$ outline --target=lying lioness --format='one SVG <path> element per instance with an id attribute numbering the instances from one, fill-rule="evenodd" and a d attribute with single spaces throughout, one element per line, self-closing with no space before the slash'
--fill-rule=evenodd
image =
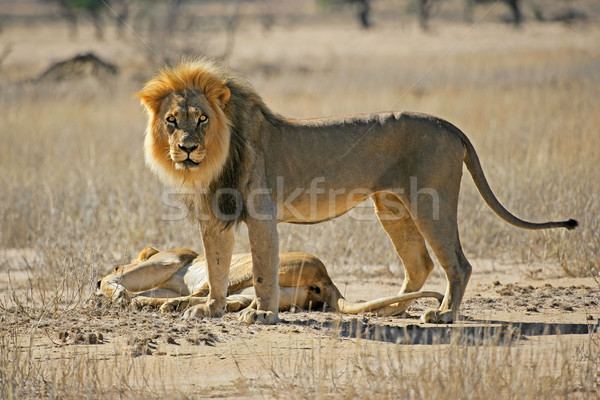
<path id="1" fill-rule="evenodd" d="M 114 271 L 97 282 L 99 294 L 107 296 L 114 301 L 124 301 L 138 307 L 159 307 L 161 311 L 181 310 L 196 305 L 206 303 L 209 292 L 205 256 L 188 249 L 181 249 L 161 251 L 151 247 L 145 247 L 130 264 L 116 267 Z M 402 302 L 425 297 L 432 297 L 441 302 L 444 298 L 441 293 L 425 291 L 404 294 L 397 296 L 381 298 L 366 302 L 355 303 L 346 301 L 330 278 L 322 261 L 313 255 L 297 252 L 281 254 L 279 272 L 279 311 L 288 310 L 294 306 L 305 309 L 316 309 L 326 305 L 335 311 L 348 314 L 376 311 L 384 315 L 393 315 L 403 311 L 407 307 Z M 243 308 L 256 306 L 253 293 L 246 291 L 253 287 L 251 254 L 238 254 L 233 256 L 229 277 L 227 304 L 227 311 L 237 311 Z"/>

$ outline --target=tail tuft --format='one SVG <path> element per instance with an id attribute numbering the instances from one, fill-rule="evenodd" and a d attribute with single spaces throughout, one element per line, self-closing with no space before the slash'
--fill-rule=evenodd
<path id="1" fill-rule="evenodd" d="M 568 221 L 565 221 L 564 226 L 566 229 L 571 230 L 575 229 L 579 224 L 577 220 L 573 219 L 569 219 Z"/>

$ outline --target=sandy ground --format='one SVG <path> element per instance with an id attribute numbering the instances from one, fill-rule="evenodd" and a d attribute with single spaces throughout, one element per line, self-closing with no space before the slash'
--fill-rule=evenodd
<path id="1" fill-rule="evenodd" d="M 264 379 L 274 379 L 277 370 L 290 371 L 297 367 L 298 358 L 317 352 L 333 352 L 341 365 L 354 352 L 349 350 L 359 341 L 373 354 L 387 351 L 392 347 L 410 352 L 412 358 L 450 341 L 453 333 L 462 332 L 465 346 L 492 340 L 523 347 L 534 346 L 540 349 L 555 344 L 558 336 L 570 343 L 585 343 L 598 327 L 600 292 L 598 283 L 590 278 L 533 279 L 522 276 L 517 266 L 475 261 L 473 274 L 461 310 L 462 322 L 449 326 L 420 324 L 418 317 L 427 308 L 434 306 L 429 299 L 416 302 L 403 317 L 379 317 L 372 315 L 349 316 L 317 311 L 284 312 L 280 314 L 281 322 L 274 326 L 247 325 L 238 321 L 235 314 L 228 314 L 223 319 L 185 320 L 177 313 L 162 314 L 152 310 L 134 310 L 112 307 L 97 299 L 84 306 L 50 317 L 28 315 L 24 312 L 6 313 L 4 318 L 12 318 L 22 350 L 31 349 L 35 359 L 48 368 L 71 359 L 74 354 L 86 354 L 102 368 L 103 362 L 117 364 L 122 357 L 121 367 L 144 372 L 128 379 L 141 385 L 155 384 L 187 392 L 204 393 L 209 397 L 234 396 L 265 392 Z M 358 300 L 393 294 L 399 286 L 399 281 L 370 279 L 363 282 L 333 277 L 350 300 Z M 433 275 L 425 288 L 443 291 L 445 281 Z M 13 282 L 20 279 L 13 274 Z M 295 359 L 295 364 L 285 366 Z"/>

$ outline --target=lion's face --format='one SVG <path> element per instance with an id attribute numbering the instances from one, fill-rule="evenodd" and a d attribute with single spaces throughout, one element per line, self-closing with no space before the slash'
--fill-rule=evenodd
<path id="1" fill-rule="evenodd" d="M 212 182 L 221 171 L 228 154 L 230 135 L 228 120 L 224 112 L 230 93 L 229 89 L 222 84 L 216 84 L 211 89 L 199 90 L 194 88 L 174 89 L 152 80 L 149 85 L 139 94 L 149 113 L 149 124 L 145 141 L 145 153 L 148 164 L 166 183 L 176 186 L 186 186 L 190 187 L 205 186 Z"/>
<path id="2" fill-rule="evenodd" d="M 207 141 L 211 140 L 210 135 L 214 132 L 210 128 L 211 122 L 217 118 L 204 95 L 193 91 L 185 93 L 174 92 L 167 96 L 162 103 L 156 123 L 162 125 L 162 130 L 169 144 L 168 154 L 177 170 L 197 170 L 205 160 L 207 151 L 206 145 Z"/>

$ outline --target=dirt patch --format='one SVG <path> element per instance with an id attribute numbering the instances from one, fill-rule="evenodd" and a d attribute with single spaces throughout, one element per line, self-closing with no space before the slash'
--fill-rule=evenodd
<path id="1" fill-rule="evenodd" d="M 534 348 L 541 343 L 538 338 L 560 336 L 564 342 L 581 343 L 597 332 L 600 292 L 594 279 L 567 278 L 513 282 L 515 272 L 507 266 L 504 275 L 497 271 L 499 278 L 491 282 L 486 279 L 487 273 L 474 273 L 462 307 L 463 320 L 457 324 L 445 326 L 422 324 L 417 319 L 424 310 L 435 304 L 426 300 L 417 301 L 402 317 L 380 317 L 373 315 L 350 316 L 318 311 L 285 312 L 280 314 L 281 322 L 274 326 L 247 325 L 237 320 L 237 314 L 229 314 L 220 319 L 184 320 L 179 313 L 162 314 L 153 310 L 136 310 L 111 306 L 104 300 L 94 300 L 81 307 L 61 313 L 30 309 L 25 312 L 14 309 L 4 313 L 2 324 L 15 334 L 22 350 L 31 349 L 35 361 L 59 365 L 79 354 L 89 354 L 99 368 L 107 360 L 116 360 L 120 366 L 137 365 L 147 374 L 149 370 L 160 371 L 160 382 L 184 387 L 186 393 L 208 393 L 212 396 L 233 396 L 265 393 L 264 377 L 287 368 L 277 363 L 301 360 L 309 354 L 335 348 L 336 362 L 349 361 L 355 354 L 356 341 L 372 343 L 368 348 L 375 354 L 401 346 L 406 349 L 430 348 L 435 352 L 438 346 L 451 343 L 473 346 L 516 346 L 522 348 Z M 396 292 L 398 285 L 391 282 L 374 281 L 360 282 L 354 281 L 347 284 L 346 289 L 349 297 L 362 297 L 370 290 L 370 294 Z M 443 280 L 430 284 L 439 290 Z M 256 385 L 248 392 L 248 383 Z"/>

